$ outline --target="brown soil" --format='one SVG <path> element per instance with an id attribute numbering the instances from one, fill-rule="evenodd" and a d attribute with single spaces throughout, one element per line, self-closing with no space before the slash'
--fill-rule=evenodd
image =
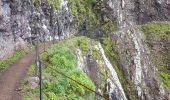
<path id="1" fill-rule="evenodd" d="M 29 53 L 24 56 L 20 58 L 5 71 L 1 73 L 0 78 L 0 100 L 21 100 L 20 90 L 22 89 L 19 89 L 20 83 L 20 81 L 24 79 L 24 75 L 25 76 L 30 65 L 35 59 L 34 60 L 35 56 L 35 52 L 31 52 Z M 42 46 L 40 51 L 42 51 L 43 46 Z"/>
<path id="2" fill-rule="evenodd" d="M 17 89 L 20 83 L 20 79 L 21 81 L 24 77 L 30 64 L 32 63 L 35 54 L 34 53 L 30 53 L 28 54 L 27 54 L 23 57 L 22 57 L 15 62 L 17 63 L 15 63 L 11 66 L 10 67 L 10 68 L 3 72 L 0 77 L 0 100 L 20 100 L 22 99 L 18 98 L 20 96 L 16 96 L 20 94 L 17 93 Z"/>

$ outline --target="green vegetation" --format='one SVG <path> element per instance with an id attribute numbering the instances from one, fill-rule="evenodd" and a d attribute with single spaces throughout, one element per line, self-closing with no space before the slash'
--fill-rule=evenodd
<path id="1" fill-rule="evenodd" d="M 21 85 L 22 91 L 21 89 L 22 95 L 22 100 L 39 100 L 39 94 L 38 96 L 39 91 L 39 87 L 35 88 L 30 88 L 30 86 L 28 82 L 28 78 L 31 76 L 32 78 L 34 74 L 34 69 L 35 67 L 33 63 L 32 66 L 31 64 L 26 75 L 25 79 L 22 81 L 21 80 Z M 43 94 L 44 99 L 43 97 L 44 100 L 49 100 L 45 94 Z"/>
<path id="2" fill-rule="evenodd" d="M 169 81 L 170 83 L 169 79 L 170 75 L 169 73 L 168 66 L 167 66 L 170 60 L 170 46 L 167 41 L 169 40 L 170 36 L 170 22 L 149 22 L 151 23 L 147 23 L 143 25 L 140 25 L 140 29 L 145 33 L 145 38 L 146 38 L 145 40 L 147 44 L 150 49 L 151 53 L 151 57 L 152 61 L 154 64 L 158 69 L 160 78 L 164 85 L 164 87 L 169 88 L 170 88 Z M 155 51 L 155 47 L 155 46 L 157 47 Z M 158 52 L 156 52 L 157 49 Z"/>
<path id="3" fill-rule="evenodd" d="M 51 5 L 56 9 L 54 10 L 58 10 L 60 7 L 60 0 L 48 0 L 50 5 Z"/>
<path id="4" fill-rule="evenodd" d="M 78 70 L 76 66 L 77 66 L 76 57 L 72 49 L 70 49 L 74 46 L 66 42 L 72 43 L 74 44 L 78 39 L 79 38 L 73 38 L 73 39 L 74 42 L 71 42 L 70 38 L 68 41 L 67 40 L 60 42 L 49 49 L 47 54 L 46 52 L 45 56 L 49 59 L 46 59 L 46 63 L 48 60 L 49 66 L 51 66 L 54 68 L 60 69 L 60 71 L 64 72 L 66 75 L 71 77 L 76 80 L 77 80 L 90 88 L 95 89 L 95 87 L 94 85 L 84 72 Z M 46 69 L 45 68 L 45 73 L 49 74 L 51 76 L 51 80 L 45 80 L 44 83 L 44 87 L 48 97 L 51 98 L 53 98 L 55 100 L 59 100 L 64 98 L 68 100 L 73 100 L 71 99 L 77 100 L 81 100 L 86 97 L 86 94 L 92 95 L 93 97 L 93 94 L 88 90 L 76 83 L 71 80 L 67 79 L 66 77 L 62 76 L 49 68 L 48 69 L 48 65 Z M 83 41 L 81 45 L 80 43 L 80 47 L 85 50 L 86 50 L 86 47 L 82 44 L 84 43 Z M 83 36 L 82 38 L 84 38 Z M 90 98 L 92 98 L 91 96 Z M 85 40 L 86 42 L 86 39 Z M 64 42 L 66 43 L 63 43 Z"/>
<path id="5" fill-rule="evenodd" d="M 24 55 L 24 51 L 22 50 L 16 50 L 13 55 L 12 54 L 9 58 L 2 60 L 0 60 L 0 70 L 4 70 L 5 69 L 12 63 L 16 61 L 17 59 L 23 55 Z"/>
<path id="6" fill-rule="evenodd" d="M 95 0 L 69 0 L 68 3 L 69 9 L 71 13 L 74 17 L 74 20 L 76 24 L 79 29 L 85 28 L 85 30 L 86 30 L 88 34 L 85 35 L 88 35 L 94 31 L 94 29 L 100 29 L 102 28 L 103 33 L 112 32 L 115 28 L 114 24 L 115 26 L 114 18 L 110 18 L 110 16 L 104 16 L 102 12 L 102 9 L 104 5 L 102 4 L 105 4 L 101 1 Z M 103 18 L 100 17 L 102 16 Z"/>
<path id="7" fill-rule="evenodd" d="M 98 30 L 99 31 L 104 33 L 107 34 L 114 31 L 115 29 L 116 23 L 113 17 L 108 15 L 105 15 L 103 10 L 104 6 L 105 6 L 103 1 L 99 0 L 68 0 L 68 5 L 69 11 L 74 18 L 74 24 L 76 28 L 82 30 L 86 30 L 86 36 L 91 36 L 93 32 Z M 48 2 L 55 10 L 59 10 L 60 5 L 61 1 L 59 0 L 48 0 Z M 38 0 L 33 0 L 33 1 L 35 5 L 39 5 L 40 3 L 40 1 Z M 97 30 L 94 30 L 95 29 Z"/>
<path id="8" fill-rule="evenodd" d="M 98 23 L 94 23 L 98 21 L 97 15 L 92 11 L 92 5 L 89 1 L 91 0 L 69 0 L 69 5 L 68 3 L 70 10 L 71 13 L 74 17 L 74 19 L 77 24 L 78 28 L 79 26 L 82 27 L 84 26 L 87 30 L 91 31 L 91 29 L 92 29 L 97 25 L 94 25 Z"/>
<path id="9" fill-rule="evenodd" d="M 94 49 L 92 46 L 97 45 L 97 42 L 95 40 L 88 38 L 85 36 L 79 36 L 77 37 L 73 37 L 70 39 L 63 40 L 57 43 L 56 45 L 67 46 L 71 49 L 73 50 L 71 51 L 76 51 L 77 48 L 79 48 L 82 52 L 83 55 L 86 55 L 87 54 L 89 50 L 91 49 L 95 52 L 92 53 L 96 54 L 96 55 L 93 56 L 97 56 L 98 55 L 97 54 Z M 90 46 L 92 47 L 90 48 L 90 47 Z"/>
<path id="10" fill-rule="evenodd" d="M 164 85 L 164 87 L 169 88 L 170 86 L 170 74 L 169 73 L 161 72 L 160 73 L 160 78 Z"/>
<path id="11" fill-rule="evenodd" d="M 24 100 L 29 100 L 31 96 L 33 99 L 30 100 L 32 100 L 38 100 L 39 99 L 39 95 L 35 95 L 35 90 L 38 90 L 38 88 L 36 89 L 31 89 L 28 83 L 28 77 L 33 75 L 34 73 L 34 65 L 33 64 L 31 65 L 30 66 L 27 73 L 26 78 L 22 81 L 21 81 L 22 95 L 23 95 L 22 98 Z"/>
<path id="12" fill-rule="evenodd" d="M 88 49 L 89 51 L 89 47 L 91 40 L 90 39 L 84 36 L 80 36 L 82 37 L 76 38 L 73 39 L 74 43 L 75 46 L 80 48 L 83 52 L 83 53 L 87 53 Z M 70 40 L 69 42 L 71 42 Z M 94 41 L 93 40 L 93 42 L 94 42 Z"/>
<path id="13" fill-rule="evenodd" d="M 47 0 L 50 5 L 56 10 L 58 10 L 60 7 L 60 0 Z M 37 5 L 35 6 L 40 5 L 40 0 L 33 0 L 34 5 Z"/>
<path id="14" fill-rule="evenodd" d="M 147 23 L 143 25 L 141 25 L 141 29 L 146 35 L 150 34 L 155 37 L 165 38 L 169 36 L 170 34 L 170 22 L 149 22 L 151 23 Z"/>
<path id="15" fill-rule="evenodd" d="M 55 71 L 48 67 L 52 67 L 59 70 L 59 71 L 64 73 L 66 75 L 76 80 L 77 80 L 86 86 L 94 90 L 95 90 L 95 85 L 85 73 L 77 68 L 77 61 L 76 57 L 75 52 L 74 52 L 76 48 L 79 48 L 83 50 L 83 52 L 87 52 L 88 51 L 88 47 L 86 46 L 90 40 L 90 39 L 87 38 L 83 36 L 79 37 L 74 37 L 71 39 L 63 40 L 54 45 L 47 50 L 47 52 L 44 52 L 41 56 L 41 58 L 46 65 L 45 65 L 43 70 L 44 82 L 44 98 L 49 98 L 46 100 L 85 100 L 83 99 L 92 100 L 94 97 L 94 93 L 93 93 L 90 91 L 71 80 L 61 75 Z M 38 88 L 34 89 L 25 89 L 25 94 L 23 94 L 26 99 L 24 100 L 32 100 L 32 97 L 36 98 L 36 97 L 39 93 Z M 28 84 L 24 83 L 28 86 Z"/>
<path id="16" fill-rule="evenodd" d="M 33 4 L 37 6 L 38 5 L 40 4 L 40 0 L 33 0 Z"/>

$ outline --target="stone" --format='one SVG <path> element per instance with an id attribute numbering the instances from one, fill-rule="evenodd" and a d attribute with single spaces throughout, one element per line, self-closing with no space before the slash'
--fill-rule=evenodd
<path id="1" fill-rule="evenodd" d="M 28 82 L 31 88 L 35 88 L 38 87 L 39 83 L 39 78 L 37 77 L 29 77 L 28 80 Z"/>

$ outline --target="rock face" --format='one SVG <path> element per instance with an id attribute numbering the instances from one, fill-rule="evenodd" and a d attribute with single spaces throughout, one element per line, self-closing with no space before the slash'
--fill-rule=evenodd
<path id="1" fill-rule="evenodd" d="M 36 33 L 41 33 L 41 38 L 43 38 L 42 34 L 46 36 L 46 40 L 52 40 L 52 36 L 53 37 L 57 39 L 59 38 L 63 38 L 63 36 L 70 36 L 70 33 L 76 33 L 76 30 L 80 30 L 74 27 L 74 20 L 72 16 L 69 11 L 69 7 L 68 2 L 67 0 L 59 0 L 60 2 L 59 10 L 56 11 L 51 9 L 47 0 L 43 0 L 40 2 L 42 2 L 40 6 L 34 5 L 32 0 L 4 0 L 0 1 L 0 23 L 1 21 L 0 30 L 0 36 L 2 43 L 0 46 L 1 52 L 0 58 L 4 58 L 3 57 L 8 55 L 13 52 L 15 43 L 17 42 L 19 38 L 24 40 L 25 41 L 29 41 L 29 37 L 33 36 L 33 34 L 37 31 Z M 118 26 L 119 28 L 123 28 L 130 25 L 139 24 L 150 21 L 155 20 L 170 20 L 170 9 L 170 4 L 169 0 L 104 0 L 105 8 L 107 12 L 109 15 L 113 15 L 117 20 Z M 34 26 L 34 22 L 36 23 L 37 29 L 38 30 L 35 30 Z M 50 15 L 54 21 L 49 21 L 51 20 Z M 35 18 L 37 15 L 38 19 Z M 8 45 L 5 44 L 10 44 Z"/>
<path id="2" fill-rule="evenodd" d="M 10 13 L 9 4 L 4 4 L 3 1 L 0 1 L 0 23 L 1 21 L 0 28 L 0 42 L 1 40 L 0 49 L 1 55 L 0 57 L 3 58 L 1 57 L 6 55 L 4 54 L 8 54 L 11 53 L 14 47 L 14 43 L 12 39 L 12 32 L 10 30 Z"/>
<path id="3" fill-rule="evenodd" d="M 169 38 L 164 41 L 156 41 L 151 39 L 152 37 L 147 38 L 153 46 L 151 51 L 146 43 L 146 39 L 143 32 L 138 29 L 133 27 L 134 25 L 143 24 L 147 22 L 154 21 L 170 21 L 170 0 L 103 0 L 102 12 L 106 15 L 112 16 L 117 23 L 117 31 L 112 32 L 111 38 L 116 42 L 112 49 L 117 52 L 119 57 L 118 61 L 119 65 L 119 73 L 106 56 L 103 49 L 99 43 L 98 48 L 105 64 L 102 65 L 108 67 L 103 70 L 108 70 L 109 74 L 106 81 L 105 82 L 110 84 L 109 89 L 107 89 L 111 99 L 126 100 L 170 100 L 170 91 L 164 88 L 160 80 L 159 81 L 158 69 L 155 64 L 152 60 L 152 54 L 158 54 L 158 52 L 166 48 L 164 47 L 170 48 L 169 43 Z M 18 45 L 24 44 L 23 42 L 29 41 L 31 36 L 40 36 L 40 40 L 43 40 L 44 36 L 47 41 L 54 39 L 61 39 L 67 37 L 82 29 L 76 29 L 73 16 L 70 11 L 69 4 L 67 0 L 60 0 L 60 5 L 58 10 L 54 10 L 50 5 L 47 0 L 40 0 L 42 1 L 41 5 L 33 4 L 32 0 L 1 0 L 0 3 L 0 59 L 12 53 L 14 49 L 17 49 Z M 101 83 L 98 81 L 101 77 L 96 67 L 98 63 L 95 60 L 88 56 L 83 57 L 79 48 L 76 53 L 78 58 L 78 65 L 79 69 L 84 70 L 94 82 L 96 86 Z M 125 83 L 120 80 L 120 72 L 124 75 Z M 170 66 L 168 55 L 166 59 L 167 66 Z M 170 49 L 167 49 L 166 55 L 170 54 Z M 96 34 L 98 31 L 104 29 L 102 28 L 97 30 Z M 95 71 L 91 74 L 90 70 Z M 82 12 L 85 10 L 81 8 Z M 161 50 L 158 49 L 162 46 Z"/>
<path id="4" fill-rule="evenodd" d="M 49 14 L 51 10 L 47 1 L 46 0 L 42 2 L 42 5 L 38 6 L 34 5 L 32 1 L 33 0 L 1 0 L 0 3 L 0 23 L 1 21 L 0 30 L 0 42 L 1 40 L 0 49 L 0 58 L 7 56 L 11 53 L 12 53 L 14 49 L 19 49 L 14 47 L 15 44 L 22 39 L 26 42 L 27 40 L 28 42 L 31 36 L 35 36 L 34 34 L 38 33 L 38 36 L 39 34 L 41 39 L 45 34 L 46 40 L 51 40 L 54 35 L 56 39 L 61 38 L 65 36 L 70 36 L 70 33 L 74 33 L 74 29 L 71 24 L 72 22 L 72 18 L 68 11 L 67 4 L 68 3 L 64 0 L 61 1 L 60 7 L 58 12 L 53 11 L 50 16 L 50 14 Z M 53 23 L 52 25 L 50 21 L 51 19 L 56 21 L 51 22 Z M 56 19 L 53 18 L 58 18 Z"/>
<path id="5" fill-rule="evenodd" d="M 126 29 L 117 33 L 118 37 L 119 37 L 117 43 L 116 48 L 119 54 L 120 58 L 120 64 L 124 74 L 126 75 L 127 79 L 128 80 L 134 84 L 136 92 L 137 92 L 137 97 L 138 99 L 147 100 L 153 100 L 151 99 L 158 100 L 162 100 L 166 98 L 166 94 L 160 82 L 159 81 L 159 77 L 157 74 L 157 69 L 153 64 L 151 60 L 150 55 L 151 54 L 144 40 L 143 32 L 142 32 L 137 29 L 136 29 L 130 28 L 132 29 Z"/>
<path id="6" fill-rule="evenodd" d="M 100 93 L 101 89 L 106 96 L 109 100 L 127 100 L 126 96 L 119 79 L 117 74 L 114 68 L 109 60 L 106 56 L 104 52 L 104 50 L 100 43 L 96 44 L 98 45 L 93 45 L 92 48 L 95 48 L 97 51 L 101 56 L 98 60 L 94 58 L 93 53 L 95 52 L 88 52 L 84 58 L 82 54 L 80 49 L 77 49 L 78 67 L 80 69 L 87 73 L 87 74 L 94 83 L 96 87 L 96 91 Z M 104 73 L 102 72 L 106 72 L 107 70 L 108 74 L 104 79 L 102 78 Z M 102 98 L 98 95 L 96 93 L 96 100 L 101 100 Z M 105 84 L 105 86 L 102 86 L 102 84 Z M 98 66 L 101 65 L 101 68 Z M 105 89 L 105 93 L 104 91 Z"/>
<path id="7" fill-rule="evenodd" d="M 104 0 L 107 8 L 106 10 L 109 10 L 109 13 L 111 13 L 116 17 L 118 25 L 121 28 L 131 25 L 137 24 L 141 24 L 150 21 L 166 21 L 170 20 L 170 4 L 169 0 Z"/>
<path id="8" fill-rule="evenodd" d="M 136 93 L 134 91 L 133 95 L 137 94 L 136 99 L 149 100 L 161 100 L 170 99 L 169 97 L 169 93 L 165 91 L 159 80 L 158 72 L 156 67 L 151 60 L 151 54 L 149 49 L 145 42 L 144 35 L 144 33 L 135 28 L 131 28 L 128 26 L 132 26 L 137 24 L 141 24 L 146 22 L 155 20 L 157 21 L 170 20 L 169 5 L 169 1 L 167 0 L 114 0 L 107 0 L 106 4 L 112 12 L 114 17 L 116 17 L 118 25 L 118 30 L 115 35 L 117 38 L 116 50 L 119 54 L 120 58 L 120 66 L 126 76 L 128 80 L 134 84 Z M 126 90 L 127 95 L 129 96 L 127 92 Z M 131 99 L 133 98 L 128 98 Z"/>
<path id="9" fill-rule="evenodd" d="M 110 93 L 108 94 L 111 94 L 110 99 L 112 100 L 113 99 L 112 94 L 116 96 L 117 99 L 123 100 L 127 100 L 127 99 L 121 84 L 116 72 L 114 68 L 106 56 L 104 52 L 104 50 L 99 42 L 98 46 L 98 50 L 99 50 L 101 54 L 105 64 L 108 68 L 111 74 L 111 78 L 112 76 L 111 80 L 110 78 L 107 79 L 110 85 L 110 90 L 109 88 L 110 92 L 109 90 Z"/>

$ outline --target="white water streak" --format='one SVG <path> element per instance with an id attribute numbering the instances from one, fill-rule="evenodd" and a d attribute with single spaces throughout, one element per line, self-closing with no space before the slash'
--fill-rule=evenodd
<path id="1" fill-rule="evenodd" d="M 134 82 L 136 86 L 138 92 L 138 96 L 141 96 L 141 91 L 142 91 L 140 86 L 141 84 L 142 78 L 142 74 L 141 59 L 141 53 L 140 48 L 141 50 L 140 40 L 136 34 L 138 33 L 130 32 L 128 29 L 128 33 L 131 37 L 134 43 L 136 51 L 135 54 L 134 59 L 135 69 L 136 67 L 135 73 L 135 77 Z M 140 34 L 139 32 L 138 34 Z"/>
<path id="2" fill-rule="evenodd" d="M 78 68 L 81 70 L 83 70 L 85 66 L 83 56 L 80 49 L 77 49 L 76 52 L 77 57 L 78 61 Z"/>
<path id="3" fill-rule="evenodd" d="M 122 93 L 121 94 L 121 98 L 120 96 L 121 100 L 127 100 L 126 96 L 125 95 L 124 91 L 121 84 L 119 80 L 116 72 L 114 68 L 106 56 L 104 50 L 101 45 L 102 44 L 98 43 L 98 48 L 102 55 L 104 61 L 106 65 L 110 71 L 112 76 L 111 76 L 114 81 L 114 84 L 112 81 L 111 85 L 111 89 L 110 89 L 113 93 L 114 91 L 114 89 L 120 90 L 118 92 Z"/>

